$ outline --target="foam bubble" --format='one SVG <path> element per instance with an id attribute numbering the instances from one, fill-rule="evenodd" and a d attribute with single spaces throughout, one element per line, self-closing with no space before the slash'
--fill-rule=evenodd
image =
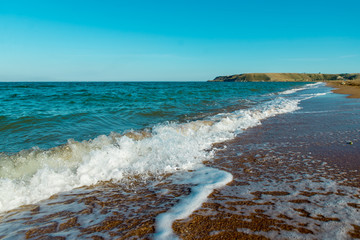
<path id="1" fill-rule="evenodd" d="M 202 203 L 206 201 L 208 195 L 212 193 L 214 189 L 221 187 L 232 181 L 233 177 L 230 173 L 220 170 L 208 167 L 203 167 L 191 173 L 191 177 L 178 183 L 188 183 L 195 184 L 195 186 L 191 188 L 191 194 L 180 200 L 178 204 L 174 206 L 168 211 L 159 215 L 156 220 L 156 228 L 155 239 L 177 239 L 172 230 L 172 224 L 175 220 L 187 218 L 192 212 L 201 207 Z"/>
<path id="2" fill-rule="evenodd" d="M 250 200 L 256 203 L 261 203 L 253 206 L 247 206 L 247 215 L 256 209 L 260 209 L 264 211 L 263 213 L 269 216 L 276 216 L 282 214 L 288 217 L 287 219 L 281 218 L 282 221 L 286 221 L 289 225 L 296 225 L 303 222 L 307 224 L 307 228 L 313 232 L 311 235 L 295 231 L 281 230 L 277 230 L 265 232 L 259 231 L 256 233 L 272 239 L 350 239 L 348 233 L 352 228 L 352 224 L 359 225 L 359 211 L 348 205 L 350 203 L 359 204 L 359 199 L 354 196 L 357 192 L 357 188 L 339 185 L 336 181 L 320 177 L 320 181 L 314 181 L 306 178 L 305 175 L 294 174 L 294 178 L 299 180 L 289 182 L 285 181 L 277 181 L 267 180 L 256 182 L 247 181 L 248 185 L 233 187 L 222 192 L 226 195 L 232 195 L 245 200 Z M 279 191 L 279 189 L 290 194 L 276 196 L 263 194 L 260 199 L 254 200 L 253 192 L 266 192 Z M 315 194 L 305 197 L 310 203 L 292 203 L 291 200 L 300 198 L 304 198 L 303 192 L 310 192 Z M 319 216 L 331 217 L 339 220 L 329 221 L 325 221 L 318 220 Z M 238 232 L 251 233 L 250 229 L 243 228 L 238 228 Z M 299 213 L 296 209 L 302 209 L 310 214 L 306 216 Z M 271 201 L 273 204 L 270 208 L 262 203 Z M 342 194 L 338 195 L 339 191 Z"/>
<path id="3" fill-rule="evenodd" d="M 288 95 L 293 94 L 300 91 L 312 88 L 316 88 L 320 86 L 322 86 L 325 84 L 321 82 L 318 82 L 316 83 L 307 84 L 303 87 L 295 88 L 283 91 L 278 93 L 278 94 L 283 95 Z"/>

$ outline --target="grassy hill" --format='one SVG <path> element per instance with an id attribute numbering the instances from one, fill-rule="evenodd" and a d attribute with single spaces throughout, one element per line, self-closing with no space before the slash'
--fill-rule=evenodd
<path id="1" fill-rule="evenodd" d="M 244 74 L 240 74 L 227 76 L 219 76 L 214 79 L 209 81 L 220 82 L 268 82 L 266 81 L 273 82 L 285 82 L 289 81 L 306 82 L 327 81 L 342 80 L 360 80 L 360 73 L 342 74 L 324 74 L 318 73 L 320 74 L 306 73 L 248 73 Z"/>

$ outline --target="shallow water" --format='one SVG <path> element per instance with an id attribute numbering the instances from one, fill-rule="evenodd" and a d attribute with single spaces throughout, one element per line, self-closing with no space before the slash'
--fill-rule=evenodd
<path id="1" fill-rule="evenodd" d="M 1 125 L 0 186 L 0 211 L 8 210 L 24 204 L 31 204 L 57 193 L 70 190 L 78 187 L 96 184 L 101 181 L 121 181 L 125 179 L 159 177 L 164 174 L 197 169 L 201 166 L 202 162 L 210 159 L 216 150 L 211 146 L 215 143 L 231 139 L 248 128 L 259 125 L 263 119 L 297 110 L 301 101 L 330 92 L 321 84 L 287 83 L 1 83 L 0 112 Z"/>
<path id="2" fill-rule="evenodd" d="M 152 83 L 128 83 L 118 82 L 78 83 L 72 82 L 70 83 L 0 83 L 0 152 L 14 153 L 26 149 L 37 147 L 44 149 L 66 144 L 68 139 L 73 139 L 80 141 L 92 139 L 103 134 L 107 135 L 113 132 L 121 133 L 133 129 L 141 129 L 153 126 L 168 121 L 183 122 L 207 117 L 219 112 L 224 112 L 228 108 L 236 109 L 250 106 L 264 100 L 269 99 L 268 94 L 304 85 L 297 83 L 269 83 L 265 85 L 261 83 L 171 83 L 156 82 Z"/>

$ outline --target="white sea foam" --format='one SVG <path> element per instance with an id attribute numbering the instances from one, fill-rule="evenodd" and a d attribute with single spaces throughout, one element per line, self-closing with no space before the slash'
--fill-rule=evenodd
<path id="1" fill-rule="evenodd" d="M 256 233 L 272 239 L 351 239 L 347 232 L 353 229 L 352 224 L 359 225 L 360 223 L 359 214 L 358 210 L 348 205 L 347 203 L 360 204 L 360 200 L 356 196 L 359 192 L 357 188 L 339 185 L 336 181 L 320 177 L 320 181 L 313 181 L 308 179 L 303 175 L 294 174 L 293 176 L 297 181 L 288 182 L 276 181 L 276 182 L 267 180 L 256 182 L 248 181 L 249 185 L 233 187 L 229 190 L 230 192 L 224 191 L 223 194 L 234 195 L 238 198 L 249 199 L 257 203 L 263 203 L 269 201 L 275 204 L 270 208 L 265 205 L 246 206 L 249 214 L 256 209 L 260 209 L 264 211 L 263 213 L 269 216 L 276 216 L 282 213 L 290 218 L 286 220 L 282 218 L 282 221 L 286 221 L 289 225 L 295 225 L 299 223 L 306 223 L 308 229 L 314 232 L 311 234 L 306 234 L 295 231 L 277 230 L 266 232 L 259 231 Z M 275 197 L 271 195 L 263 194 L 260 200 L 254 200 L 253 192 L 260 192 L 279 191 L 279 190 L 287 192 L 290 194 Z M 292 203 L 290 200 L 306 198 L 301 193 L 311 191 L 315 195 L 306 197 L 311 203 Z M 320 216 L 330 217 L 339 220 L 329 221 L 321 221 L 309 218 Z M 311 217 L 301 215 L 296 209 L 303 209 L 309 213 Z M 238 228 L 237 232 L 250 233 L 248 229 L 244 228 Z M 277 201 L 273 200 L 277 197 Z"/>
<path id="2" fill-rule="evenodd" d="M 214 189 L 221 187 L 232 181 L 233 177 L 230 173 L 220 170 L 208 167 L 203 167 L 193 172 L 192 172 L 190 177 L 186 176 L 186 180 L 178 182 L 184 184 L 188 183 L 195 184 L 195 186 L 191 188 L 191 194 L 181 200 L 178 204 L 173 207 L 168 211 L 164 213 L 159 215 L 156 220 L 156 232 L 154 236 L 155 239 L 177 239 L 172 230 L 172 225 L 175 220 L 187 218 L 192 212 L 201 207 L 202 203 L 207 199 L 208 195 L 212 193 Z"/>
<path id="3" fill-rule="evenodd" d="M 295 93 L 299 91 L 305 90 L 311 88 L 316 88 L 320 86 L 322 86 L 325 84 L 321 82 L 318 82 L 316 83 L 307 84 L 303 87 L 295 88 L 283 91 L 278 93 L 278 94 L 283 95 L 289 95 Z"/>
<path id="4" fill-rule="evenodd" d="M 0 211 L 6 211 L 24 204 L 30 204 L 49 197 L 56 193 L 69 190 L 81 186 L 95 184 L 101 181 L 113 180 L 118 181 L 135 175 L 139 175 L 145 178 L 149 175 L 156 176 L 160 174 L 184 170 L 194 169 L 205 160 L 210 158 L 214 152 L 206 150 L 211 149 L 212 144 L 230 139 L 245 129 L 261 124 L 261 120 L 280 114 L 292 112 L 298 109 L 301 98 L 294 99 L 278 97 L 270 101 L 263 103 L 252 108 L 214 116 L 207 121 L 195 121 L 182 124 L 170 123 L 154 126 L 151 132 L 145 134 L 140 138 L 135 138 L 130 136 L 115 134 L 108 136 L 100 136 L 95 139 L 82 142 L 70 141 L 67 145 L 58 147 L 47 151 L 35 150 L 28 152 L 21 152 L 17 155 L 4 157 L 0 162 Z"/>
<path id="5" fill-rule="evenodd" d="M 279 94 L 286 95 L 292 94 L 299 91 L 306 89 L 307 88 L 296 88 L 294 89 L 286 90 L 279 93 Z"/>

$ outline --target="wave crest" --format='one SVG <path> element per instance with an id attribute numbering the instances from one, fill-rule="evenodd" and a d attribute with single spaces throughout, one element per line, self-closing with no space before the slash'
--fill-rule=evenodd
<path id="1" fill-rule="evenodd" d="M 245 129 L 261 124 L 261 120 L 273 116 L 298 110 L 300 99 L 294 100 L 279 97 L 248 109 L 243 109 L 230 113 L 218 114 L 205 120 L 194 121 L 186 123 L 166 123 L 155 126 L 151 129 L 136 132 L 132 131 L 122 135 L 114 132 L 108 136 L 103 135 L 91 140 L 80 142 L 69 140 L 67 144 L 47 150 L 34 149 L 23 151 L 11 156 L 2 156 L 0 171 L 0 192 L 5 194 L 0 194 L 0 211 L 5 211 L 25 204 L 29 204 L 47 198 L 56 193 L 70 190 L 77 187 L 95 184 L 101 181 L 119 181 L 136 176 L 146 179 L 149 175 L 156 176 L 181 170 L 196 169 L 204 161 L 211 158 L 215 150 L 211 148 L 212 144 L 231 139 Z"/>

